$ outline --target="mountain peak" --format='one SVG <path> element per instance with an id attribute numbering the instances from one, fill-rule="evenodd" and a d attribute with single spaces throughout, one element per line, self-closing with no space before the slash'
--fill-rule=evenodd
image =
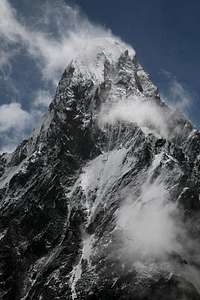
<path id="1" fill-rule="evenodd" d="M 83 133 L 87 131 L 92 131 L 92 140 L 101 122 L 99 122 L 100 115 L 106 111 L 106 114 L 110 109 L 114 105 L 122 103 L 122 106 L 127 105 L 134 110 L 134 103 L 141 102 L 141 106 L 148 111 L 148 108 L 145 102 L 149 102 L 154 108 L 151 113 L 156 115 L 160 121 L 165 123 L 162 127 L 170 127 L 170 131 L 174 131 L 174 126 L 179 123 L 180 127 L 178 133 L 184 127 L 187 120 L 173 113 L 161 99 L 157 88 L 152 82 L 149 75 L 138 62 L 135 51 L 129 46 L 117 39 L 111 38 L 104 37 L 95 39 L 92 47 L 86 47 L 82 53 L 80 48 L 80 56 L 73 60 L 66 68 L 58 85 L 55 97 L 53 101 L 50 105 L 47 114 L 45 115 L 41 126 L 35 130 L 30 138 L 19 146 L 13 155 L 11 161 L 15 161 L 16 154 L 22 158 L 30 155 L 37 150 L 46 149 L 52 149 L 52 141 L 56 140 L 57 145 L 56 149 L 59 149 L 59 144 L 64 142 L 66 144 L 69 139 L 74 138 L 67 135 L 70 126 Z M 141 125 L 145 132 L 152 132 L 145 129 L 147 122 L 143 125 L 143 116 L 141 116 Z M 183 131 L 183 139 L 190 131 L 189 127 Z M 152 120 L 150 120 L 150 127 L 152 127 Z M 135 122 L 131 117 L 131 122 Z M 157 122 L 154 122 L 153 128 Z M 168 129 L 163 130 L 168 132 Z"/>
<path id="2" fill-rule="evenodd" d="M 93 38 L 89 45 L 85 44 L 83 50 L 81 47 L 80 54 L 76 57 L 75 57 L 71 63 L 67 68 L 67 70 L 74 68 L 74 77 L 76 73 L 79 77 L 80 73 L 85 77 L 89 77 L 93 79 L 96 83 L 100 83 L 104 81 L 104 65 L 107 64 L 114 65 L 118 60 L 121 56 L 128 57 L 133 60 L 135 56 L 135 52 L 132 48 L 121 41 L 112 37 Z"/>
<path id="3" fill-rule="evenodd" d="M 54 99 L 40 127 L 34 131 L 30 138 L 22 142 L 10 156 L 2 155 L 0 159 L 0 260 L 1 281 L 0 298 L 7 300 L 13 299 L 18 300 L 39 299 L 43 300 L 64 299 L 72 300 L 122 299 L 159 300 L 165 295 L 165 300 L 199 300 L 199 234 L 200 206 L 199 202 L 200 184 L 199 134 L 186 119 L 162 102 L 158 90 L 137 60 L 134 51 L 117 40 L 104 38 L 95 40 L 92 48 L 87 49 L 67 67 L 58 85 Z"/>

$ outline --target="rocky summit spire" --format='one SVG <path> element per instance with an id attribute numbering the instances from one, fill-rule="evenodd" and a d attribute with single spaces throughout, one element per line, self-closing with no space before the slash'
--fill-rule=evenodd
<path id="1" fill-rule="evenodd" d="M 0 159 L 0 298 L 4 300 L 48 300 L 61 299 L 94 300 L 98 299 L 173 300 L 200 300 L 199 262 L 200 204 L 199 200 L 200 186 L 200 134 L 185 117 L 166 105 L 160 98 L 158 90 L 137 60 L 135 52 L 124 45 L 110 38 L 99 41 L 98 46 L 94 52 L 83 58 L 77 59 L 67 66 L 58 85 L 55 96 L 42 123 L 27 140 L 23 141 L 11 155 L 3 154 Z"/>

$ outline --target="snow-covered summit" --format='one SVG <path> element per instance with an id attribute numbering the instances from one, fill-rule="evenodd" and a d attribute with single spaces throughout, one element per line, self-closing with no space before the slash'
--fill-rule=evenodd
<path id="1" fill-rule="evenodd" d="M 95 44 L 91 47 L 80 45 L 80 55 L 65 70 L 57 88 L 55 97 L 40 127 L 9 156 L 4 155 L 0 158 L 0 298 L 4 300 L 73 300 L 123 299 L 152 300 L 172 300 L 199 300 L 200 284 L 199 280 L 200 192 L 200 135 L 185 118 L 177 114 L 163 102 L 156 87 L 137 60 L 134 51 L 118 40 L 110 38 L 101 38 L 91 41 Z"/>
<path id="2" fill-rule="evenodd" d="M 105 60 L 111 64 L 115 63 L 118 60 L 122 53 L 128 50 L 129 54 L 132 58 L 135 56 L 135 51 L 130 45 L 126 44 L 119 39 L 111 36 L 107 36 L 103 37 L 94 37 L 88 40 L 85 38 L 84 43 L 79 45 L 79 49 L 76 54 L 73 58 L 73 64 L 77 72 L 80 72 L 86 76 L 88 75 L 98 82 L 102 82 L 104 78 L 104 66 Z"/>

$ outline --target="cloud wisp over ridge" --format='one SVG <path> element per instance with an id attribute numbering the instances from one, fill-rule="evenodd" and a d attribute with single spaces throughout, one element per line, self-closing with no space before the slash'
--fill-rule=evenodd
<path id="1" fill-rule="evenodd" d="M 15 54 L 28 57 L 36 65 L 37 71 L 37 77 L 40 78 L 41 85 L 29 99 L 25 99 L 29 102 L 27 114 L 38 116 L 47 108 L 52 98 L 57 84 L 66 66 L 74 59 L 83 59 L 89 62 L 93 56 L 95 56 L 99 47 L 103 47 L 102 42 L 105 38 L 113 38 L 112 33 L 99 25 L 93 24 L 81 13 L 77 7 L 72 7 L 68 5 L 62 0 L 53 2 L 48 1 L 41 3 L 41 9 L 43 16 L 36 16 L 32 25 L 25 19 L 25 15 L 23 19 L 8 0 L 2 0 L 0 3 L 0 37 L 1 43 L 0 50 L 1 54 L 0 63 L 1 71 L 9 66 L 10 70 L 8 77 L 12 71 L 12 64 Z M 20 106 L 24 110 L 24 102 L 17 96 L 18 100 L 11 98 L 10 103 L 15 102 L 15 108 Z M 22 122 L 21 127 L 21 132 L 26 133 L 26 124 Z M 3 136 L 0 144 L 5 144 L 5 140 Z M 10 78 L 6 78 L 10 80 L 10 85 L 14 85 Z M 15 141 L 19 143 L 20 138 Z M 4 78 L 7 76 L 4 73 Z M 3 99 L 0 101 L 4 103 Z"/>
<path id="2" fill-rule="evenodd" d="M 84 57 L 90 59 L 94 51 L 96 55 L 96 47 L 100 46 L 103 40 L 98 43 L 98 39 L 109 37 L 113 37 L 112 33 L 99 25 L 94 25 L 84 16 L 82 16 L 77 8 L 73 8 L 65 4 L 61 1 L 57 2 L 56 7 L 48 2 L 46 2 L 43 21 L 40 30 L 37 28 L 34 29 L 27 26 L 19 20 L 17 13 L 12 7 L 7 0 L 2 0 L 0 4 L 0 32 L 1 38 L 5 38 L 8 44 L 20 44 L 29 54 L 36 61 L 43 76 L 46 80 L 55 81 L 56 84 L 64 68 L 72 59 Z M 49 31 L 51 27 L 51 22 L 56 24 L 56 35 Z M 52 21 L 48 18 L 54 18 Z"/>
<path id="3" fill-rule="evenodd" d="M 108 106 L 103 104 L 99 117 L 99 123 L 101 127 L 105 124 L 112 124 L 112 125 L 118 121 L 125 122 L 134 123 L 143 129 L 143 131 L 148 133 L 152 132 L 157 135 L 160 135 L 167 138 L 169 133 L 168 130 L 167 120 L 163 110 L 153 101 L 146 101 L 144 97 L 140 96 L 132 96 L 127 99 L 119 100 Z"/>
<path id="4" fill-rule="evenodd" d="M 46 110 L 54 95 L 55 88 L 66 66 L 74 59 L 84 60 L 87 65 L 95 57 L 99 47 L 106 48 L 109 40 L 122 41 L 113 35 L 110 31 L 99 25 L 91 23 L 79 10 L 77 7 L 71 7 L 61 0 L 53 2 L 47 1 L 41 3 L 41 15 L 35 16 L 31 25 L 24 15 L 23 18 L 18 11 L 14 9 L 8 0 L 0 0 L 0 39 L 1 43 L 0 48 L 0 67 L 5 81 L 16 97 L 10 96 L 9 103 L 0 98 L 2 104 L 9 104 L 14 102 L 29 114 L 31 119 L 40 118 L 42 114 Z M 106 115 L 107 121 L 112 123 L 114 119 L 128 120 L 136 123 L 144 128 L 149 128 L 165 137 L 168 136 L 168 130 L 163 115 L 155 105 L 149 105 L 136 100 L 134 103 L 125 102 L 122 106 L 115 105 L 109 115 Z M 20 99 L 20 94 L 11 78 L 12 66 L 14 60 L 17 55 L 26 56 L 33 62 L 36 67 L 37 73 L 35 75 L 42 84 L 36 89 L 32 90 L 32 94 L 27 94 L 24 100 Z M 175 109 L 180 110 L 185 110 L 191 101 L 188 93 L 179 82 L 174 80 L 172 83 L 168 98 L 176 100 Z M 20 141 L 27 131 L 26 123 L 23 123 L 24 127 L 21 137 L 17 135 L 16 144 Z M 4 135 L 0 140 L 0 145 L 5 143 Z M 109 48 L 116 48 L 116 55 L 118 55 L 117 46 Z M 134 51 L 129 45 L 125 45 L 130 49 Z M 32 127 L 34 126 L 34 122 L 32 122 Z"/>

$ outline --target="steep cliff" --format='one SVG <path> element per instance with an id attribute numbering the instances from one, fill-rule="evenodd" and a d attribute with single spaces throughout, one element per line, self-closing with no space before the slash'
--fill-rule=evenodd
<path id="1" fill-rule="evenodd" d="M 72 61 L 64 72 L 57 89 L 55 97 L 42 123 L 27 140 L 23 141 L 12 154 L 1 154 L 0 162 L 0 298 L 4 300 L 25 299 L 49 300 L 54 299 L 89 299 L 180 300 L 200 300 L 200 242 L 199 238 L 200 228 L 200 133 L 179 113 L 166 105 L 160 98 L 158 90 L 138 62 L 134 51 L 109 39 L 107 48 L 99 47 L 90 61 Z"/>

